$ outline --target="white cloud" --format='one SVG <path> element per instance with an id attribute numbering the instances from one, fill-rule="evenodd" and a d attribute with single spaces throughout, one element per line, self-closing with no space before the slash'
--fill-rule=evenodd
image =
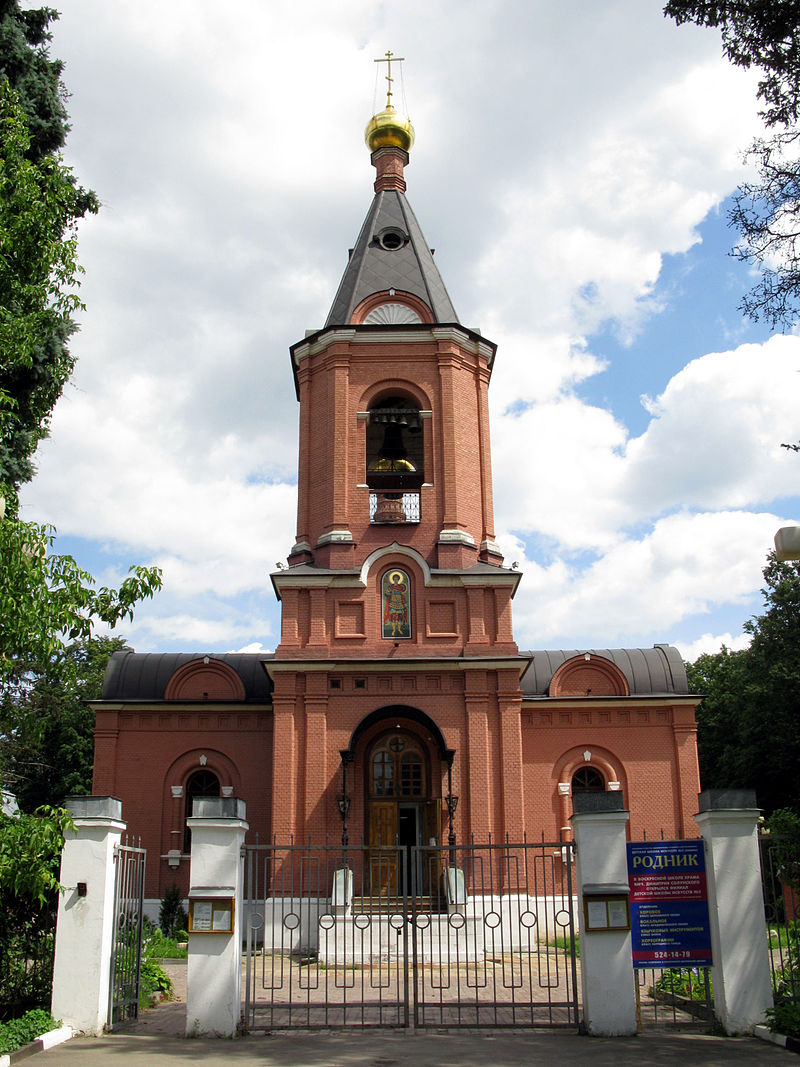
<path id="1" fill-rule="evenodd" d="M 684 660 L 693 663 L 701 654 L 715 654 L 721 651 L 723 646 L 731 651 L 740 651 L 749 647 L 752 636 L 748 634 L 734 635 L 727 633 L 716 635 L 705 633 L 689 644 L 678 641 L 674 643 Z"/>
<path id="2" fill-rule="evenodd" d="M 797 438 L 800 397 L 800 338 L 778 335 L 761 345 L 747 344 L 733 351 L 700 356 L 672 378 L 658 399 L 646 401 L 652 419 L 643 435 L 629 439 L 625 426 L 604 409 L 586 404 L 569 391 L 516 413 L 495 412 L 493 427 L 496 506 L 500 528 L 546 537 L 568 551 L 607 549 L 617 544 L 627 528 L 650 521 L 676 508 L 731 509 L 762 505 L 796 493 L 797 458 L 779 445 Z"/>
<path id="3" fill-rule="evenodd" d="M 798 468 L 793 456 L 779 445 L 797 438 L 800 404 L 800 337 L 777 335 L 761 345 L 746 344 L 731 352 L 713 353 L 694 360 L 673 377 L 662 394 L 646 405 L 653 418 L 645 434 L 629 442 L 626 453 L 629 474 L 621 489 L 624 500 L 646 514 L 677 506 L 702 507 L 749 507 L 795 494 Z"/>
<path id="4" fill-rule="evenodd" d="M 779 520 L 775 515 L 740 512 L 679 513 L 657 521 L 650 532 L 638 539 L 621 540 L 592 563 L 573 566 L 563 560 L 545 569 L 535 567 L 531 582 L 525 578 L 514 601 L 515 631 L 520 645 L 540 647 L 571 637 L 581 645 L 596 644 L 600 638 L 607 643 L 641 641 L 644 635 L 654 635 L 654 641 L 688 616 L 703 616 L 722 603 L 742 605 L 758 586 L 763 562 Z"/>
<path id="5" fill-rule="evenodd" d="M 268 637 L 272 633 L 269 619 L 257 616 L 243 617 L 235 611 L 221 609 L 219 614 L 194 615 L 185 613 L 157 615 L 149 605 L 143 605 L 139 610 L 134 624 L 121 627 L 129 641 L 139 651 L 156 651 L 163 648 L 165 642 L 174 642 L 178 635 L 182 651 L 222 649 L 227 643 L 246 642 L 240 651 L 271 651 L 252 639 L 254 632 Z"/>
<path id="6" fill-rule="evenodd" d="M 757 129 L 753 77 L 721 59 L 717 34 L 674 25 L 639 0 L 514 4 L 504 0 L 412 0 L 398 8 L 347 0 L 337 4 L 242 1 L 235 15 L 205 0 L 144 1 L 125 8 L 88 0 L 63 12 L 51 51 L 65 59 L 72 125 L 68 153 L 82 182 L 97 189 L 105 208 L 81 227 L 87 313 L 72 346 L 79 360 L 74 382 L 57 409 L 37 480 L 25 491 L 29 512 L 105 549 L 111 571 L 124 571 L 122 556 L 163 565 L 166 588 L 127 631 L 139 646 L 259 647 L 277 633 L 278 613 L 266 575 L 294 542 L 297 411 L 287 347 L 322 323 L 369 201 L 372 177 L 360 132 L 373 107 L 374 58 L 391 43 L 406 57 L 409 98 L 418 135 L 408 174 L 410 197 L 464 322 L 476 322 L 500 347 L 492 385 L 495 498 L 501 541 L 526 570 L 514 613 L 523 645 L 593 633 L 600 643 L 662 633 L 673 624 L 725 604 L 739 605 L 758 585 L 771 502 L 794 492 L 794 460 L 777 446 L 797 437 L 797 338 L 698 357 L 678 373 L 648 367 L 650 424 L 635 438 L 612 403 L 582 401 L 580 387 L 602 375 L 608 360 L 592 332 L 609 325 L 627 342 L 670 298 L 657 288 L 665 256 L 693 248 L 703 219 L 741 179 L 737 155 Z"/>

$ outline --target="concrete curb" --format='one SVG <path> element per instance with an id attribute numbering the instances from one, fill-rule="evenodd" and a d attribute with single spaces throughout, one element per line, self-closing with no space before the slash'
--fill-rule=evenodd
<path id="1" fill-rule="evenodd" d="M 772 1043 L 793 1052 L 800 1054 L 800 1039 L 795 1038 L 772 1032 L 764 1025 L 757 1025 L 754 1029 L 754 1036 L 764 1041 Z"/>
<path id="2" fill-rule="evenodd" d="M 9 1067 L 31 1056 L 60 1044 L 73 1036 L 73 1031 L 71 1027 L 66 1025 L 42 1035 L 34 1041 L 12 1052 L 0 1055 L 0 1067 Z"/>

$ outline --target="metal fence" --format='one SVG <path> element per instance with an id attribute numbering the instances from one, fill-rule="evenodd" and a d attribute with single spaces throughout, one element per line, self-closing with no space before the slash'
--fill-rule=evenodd
<path id="1" fill-rule="evenodd" d="M 634 973 L 638 1029 L 669 1027 L 682 1028 L 706 1027 L 715 1019 L 711 967 L 681 968 L 672 967 L 662 969 L 648 968 L 636 969 Z"/>
<path id="2" fill-rule="evenodd" d="M 800 1004 L 800 892 L 800 859 L 797 842 L 777 835 L 765 835 L 760 836 L 760 847 L 765 916 L 775 1003 L 784 1002 Z"/>
<path id="3" fill-rule="evenodd" d="M 575 945 L 571 846 L 558 843 L 433 847 L 245 846 L 245 1026 L 249 1029 L 344 1027 L 578 1027 L 578 964 Z"/>
<path id="4" fill-rule="evenodd" d="M 114 849 L 115 878 L 114 899 L 114 919 L 115 931 L 110 968 L 109 1009 L 108 1015 L 110 1028 L 138 1017 L 142 945 L 144 889 L 146 849 L 122 843 Z"/>

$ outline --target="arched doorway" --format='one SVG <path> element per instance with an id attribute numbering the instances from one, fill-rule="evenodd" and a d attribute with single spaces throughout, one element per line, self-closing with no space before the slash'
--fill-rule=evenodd
<path id="1" fill-rule="evenodd" d="M 389 897 L 409 893 L 421 895 L 430 890 L 430 872 L 419 847 L 441 844 L 441 772 L 440 761 L 429 740 L 407 726 L 397 724 L 392 729 L 381 731 L 368 742 L 364 759 L 367 841 L 370 851 L 371 894 Z"/>

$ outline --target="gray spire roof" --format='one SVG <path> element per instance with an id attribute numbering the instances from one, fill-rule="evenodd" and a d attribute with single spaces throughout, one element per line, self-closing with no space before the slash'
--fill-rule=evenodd
<path id="1" fill-rule="evenodd" d="M 396 190 L 384 190 L 376 193 L 350 258 L 324 327 L 349 324 L 354 310 L 367 296 L 394 288 L 411 293 L 423 300 L 431 309 L 435 322 L 458 323 L 458 318 L 420 227 L 404 194 Z M 388 230 L 399 232 L 406 239 L 400 248 L 387 248 L 377 237 Z"/>

